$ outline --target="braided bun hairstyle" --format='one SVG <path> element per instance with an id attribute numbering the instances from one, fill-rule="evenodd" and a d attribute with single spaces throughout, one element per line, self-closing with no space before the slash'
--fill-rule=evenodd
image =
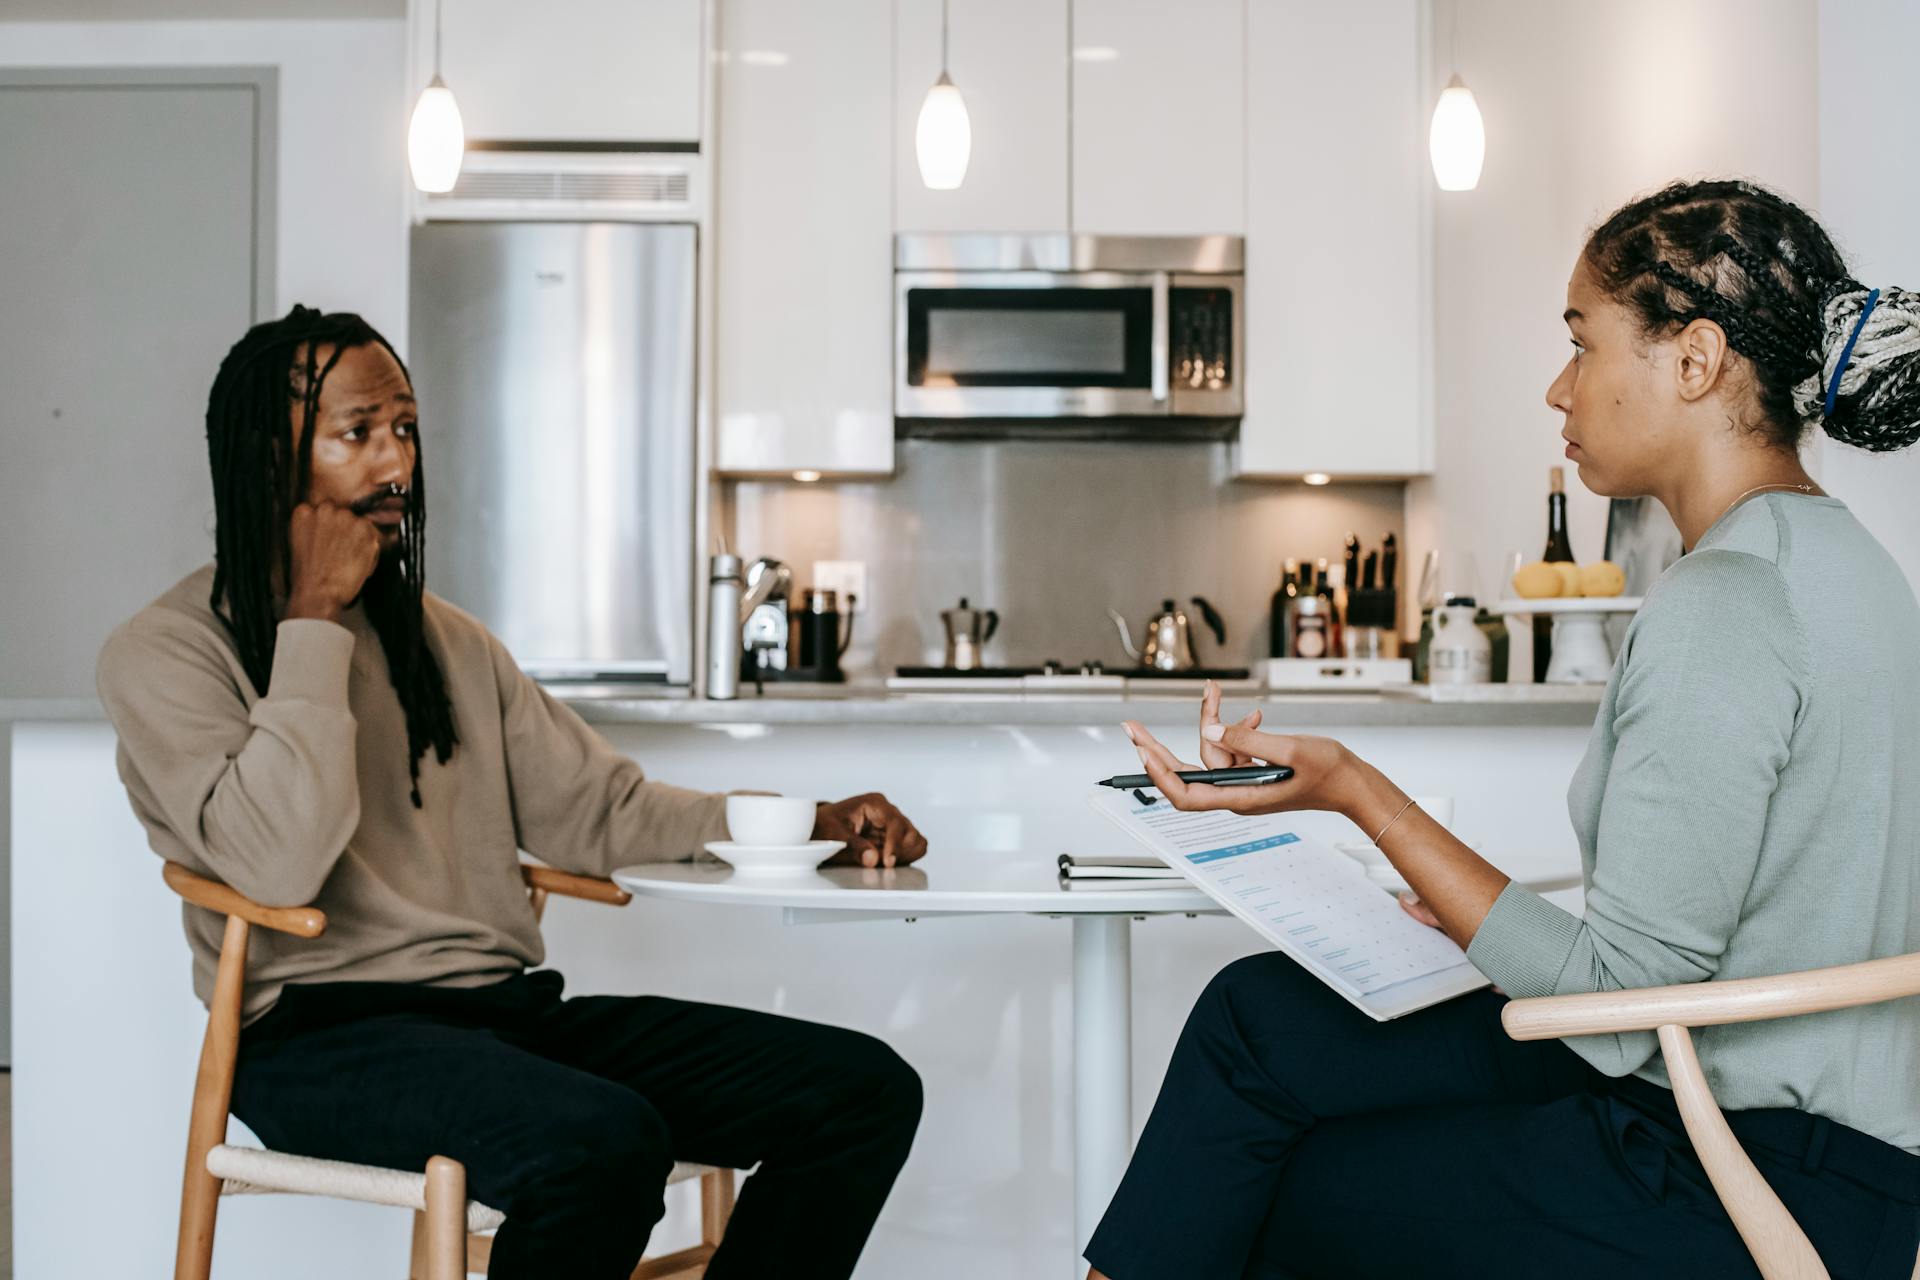
<path id="1" fill-rule="evenodd" d="M 1920 294 L 1892 286 L 1880 290 L 1870 314 L 1860 323 L 1870 290 L 1851 280 L 1828 291 L 1821 306 L 1825 355 L 1820 373 L 1795 387 L 1795 401 L 1804 419 L 1821 422 L 1828 434 L 1843 442 L 1873 451 L 1889 451 L 1912 445 L 1920 434 Z M 1824 413 L 1828 389 L 1838 380 L 1832 414 Z"/>
<path id="2" fill-rule="evenodd" d="M 1604 291 L 1635 314 L 1645 334 L 1664 337 L 1703 317 L 1716 323 L 1752 373 L 1758 416 L 1748 426 L 1777 448 L 1796 450 L 1807 428 L 1816 423 L 1841 442 L 1880 452 L 1903 448 L 1920 440 L 1920 292 L 1882 288 L 1864 325 L 1859 325 L 1871 291 L 1850 276 L 1836 246 L 1813 218 L 1794 203 L 1745 180 L 1677 182 L 1628 204 L 1606 219 L 1589 237 L 1583 256 Z"/>

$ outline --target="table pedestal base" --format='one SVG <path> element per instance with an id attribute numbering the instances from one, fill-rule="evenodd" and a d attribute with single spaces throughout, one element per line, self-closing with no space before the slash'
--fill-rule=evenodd
<path id="1" fill-rule="evenodd" d="M 1123 915 L 1076 915 L 1072 922 L 1073 968 L 1073 1098 L 1075 1169 L 1074 1196 L 1075 1280 L 1085 1277 L 1086 1264 L 1079 1259 L 1126 1169 L 1131 1149 L 1131 1074 L 1130 917 Z"/>

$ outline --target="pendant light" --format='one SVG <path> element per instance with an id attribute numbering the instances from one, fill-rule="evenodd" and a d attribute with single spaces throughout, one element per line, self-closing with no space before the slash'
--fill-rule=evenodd
<path id="1" fill-rule="evenodd" d="M 1477 187 L 1484 161 L 1485 137 L 1482 117 L 1473 94 L 1455 69 L 1441 94 L 1432 115 L 1429 138 L 1430 159 L 1438 186 L 1445 191 L 1468 191 Z M 1457 29 L 1458 0 L 1454 2 L 1450 27 L 1449 63 L 1457 68 L 1453 36 Z"/>
<path id="2" fill-rule="evenodd" d="M 453 188 L 460 172 L 464 154 L 464 131 L 457 102 L 441 77 L 441 0 L 435 0 L 434 76 L 418 99 L 412 114 L 408 134 L 408 157 L 412 179 L 417 189 L 427 193 L 445 193 Z"/>
<path id="3" fill-rule="evenodd" d="M 925 97 L 918 117 L 915 138 L 917 160 L 924 186 L 934 190 L 954 190 L 961 186 L 969 163 L 971 146 L 971 126 L 964 100 L 948 74 L 948 23 L 947 0 L 942 0 L 942 54 L 940 75 Z"/>

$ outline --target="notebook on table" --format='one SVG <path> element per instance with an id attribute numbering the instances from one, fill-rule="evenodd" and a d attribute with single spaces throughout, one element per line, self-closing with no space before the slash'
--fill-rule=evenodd
<path id="1" fill-rule="evenodd" d="M 1226 811 L 1182 812 L 1153 792 L 1123 792 L 1100 788 L 1087 802 L 1157 857 L 1369 1016 L 1384 1022 L 1488 985 L 1460 948 L 1439 931 L 1411 919 L 1392 896 L 1373 884 L 1358 863 L 1295 831 L 1288 815 L 1238 815 Z"/>
<path id="2" fill-rule="evenodd" d="M 1058 858 L 1059 874 L 1068 879 L 1143 879 L 1165 881 L 1179 881 L 1185 879 L 1182 875 L 1159 858 L 1148 855 L 1108 855 L 1062 854 Z"/>
<path id="3" fill-rule="evenodd" d="M 1116 855 L 1060 854 L 1058 858 L 1059 886 L 1066 891 L 1090 891 L 1163 890 L 1173 886 L 1186 887 L 1186 878 L 1158 858 L 1148 855 Z"/>

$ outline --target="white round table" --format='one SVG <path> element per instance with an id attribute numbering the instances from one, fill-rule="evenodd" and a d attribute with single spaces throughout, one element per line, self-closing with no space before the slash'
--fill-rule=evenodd
<path id="1" fill-rule="evenodd" d="M 896 869 L 832 868 L 795 875 L 741 874 L 718 862 L 639 864 L 616 871 L 612 879 L 634 894 L 667 900 L 782 908 L 788 924 L 840 921 L 990 914 L 1022 914 L 1071 917 L 1072 932 L 1075 1278 L 1085 1275 L 1079 1257 L 1125 1171 L 1131 1149 L 1130 921 L 1148 914 L 1220 912 L 1207 896 L 1183 881 L 1150 888 L 1109 890 L 1061 889 L 1054 858 L 1042 855 L 943 851 L 922 863 Z"/>
<path id="2" fill-rule="evenodd" d="M 1080 1255 L 1123 1176 L 1131 1151 L 1130 921 L 1149 914 L 1225 914 L 1209 897 L 1182 881 L 1144 889 L 1096 890 L 1060 888 L 1056 861 L 1048 855 L 943 851 L 919 864 L 891 870 L 833 868 L 792 875 L 744 875 L 721 863 L 653 863 L 616 870 L 612 879 L 634 894 L 669 900 L 782 908 L 788 924 L 978 914 L 1023 914 L 1071 917 L 1072 931 L 1075 1280 L 1086 1274 Z M 1579 875 L 1518 876 L 1521 885 L 1544 893 L 1580 884 Z"/>

